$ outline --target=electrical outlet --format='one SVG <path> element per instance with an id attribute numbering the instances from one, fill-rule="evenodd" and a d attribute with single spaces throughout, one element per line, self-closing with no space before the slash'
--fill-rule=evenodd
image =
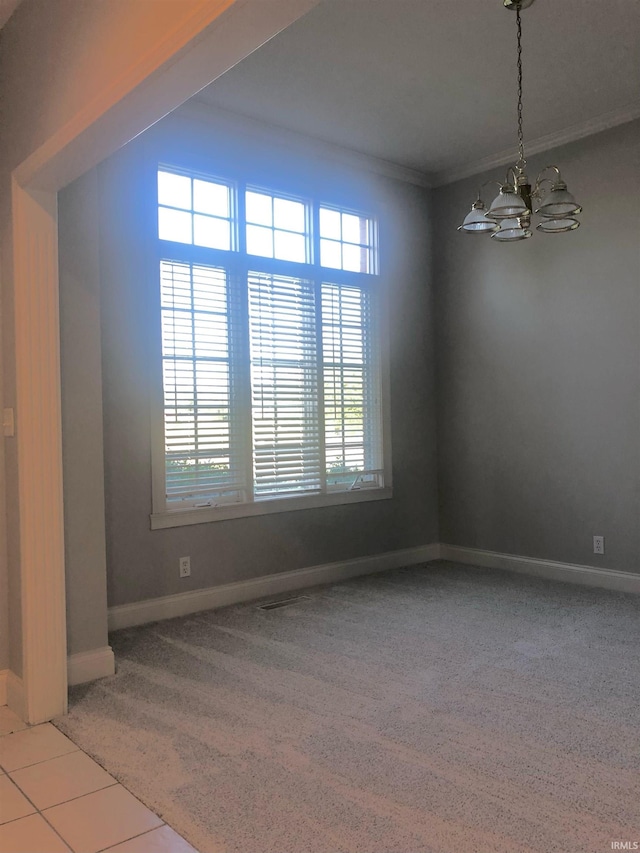
<path id="1" fill-rule="evenodd" d="M 605 541 L 604 536 L 600 535 L 593 535 L 593 553 L 599 555 L 604 555 L 605 551 Z"/>
<path id="2" fill-rule="evenodd" d="M 191 573 L 190 560 L 189 556 L 179 557 L 179 574 L 181 578 L 189 577 Z"/>

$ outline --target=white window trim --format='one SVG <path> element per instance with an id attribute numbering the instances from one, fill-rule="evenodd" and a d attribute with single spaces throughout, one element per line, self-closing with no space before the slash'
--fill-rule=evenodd
<path id="1" fill-rule="evenodd" d="M 166 498 L 164 430 L 164 392 L 162 374 L 162 349 L 159 299 L 150 315 L 150 322 L 156 321 L 153 381 L 151 391 L 151 438 L 152 512 L 150 516 L 150 529 L 155 530 L 265 515 L 391 499 L 393 495 L 391 449 L 390 376 L 390 347 L 388 325 L 384 318 L 388 317 L 388 298 L 384 288 L 379 288 L 377 317 L 380 354 L 379 360 L 381 407 L 381 442 L 384 486 L 377 488 L 366 488 L 265 499 L 248 502 L 179 509 L 167 509 Z M 330 200 L 318 195 L 311 200 L 316 207 L 320 205 L 345 210 L 349 208 L 342 203 L 335 205 Z M 341 272 L 329 267 L 321 267 L 316 263 L 327 282 L 336 281 Z M 154 263 L 160 256 L 157 250 L 157 231 L 154 242 L 156 249 L 151 253 Z M 376 273 L 370 274 L 372 278 L 380 279 L 379 260 L 378 256 Z M 153 204 L 154 227 L 157 228 L 157 204 Z M 377 232 L 375 238 L 375 250 L 379 253 Z M 260 258 L 259 262 L 275 263 L 270 259 Z M 157 168 L 163 168 L 159 163 L 154 170 L 154 184 Z M 251 182 L 242 180 L 249 189 Z M 270 192 L 279 192 L 275 186 Z M 154 285 L 159 293 L 158 281 Z"/>
<path id="2" fill-rule="evenodd" d="M 228 504 L 214 507 L 191 508 L 183 510 L 167 510 L 151 514 L 150 518 L 152 530 L 219 521 L 277 513 L 390 499 L 393 495 L 392 487 L 347 491 L 288 498 L 275 498 L 240 504 Z"/>

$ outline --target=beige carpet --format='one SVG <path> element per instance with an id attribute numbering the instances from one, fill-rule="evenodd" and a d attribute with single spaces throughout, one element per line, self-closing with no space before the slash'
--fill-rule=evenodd
<path id="1" fill-rule="evenodd" d="M 234 850 L 243 853 L 420 853 L 606 852 L 614 841 L 640 842 L 640 597 L 550 582 L 513 574 L 441 563 L 385 573 L 308 591 L 309 599 L 291 607 L 263 612 L 251 603 L 112 634 L 118 675 L 72 691 L 69 715 L 55 723 L 203 853 Z"/>

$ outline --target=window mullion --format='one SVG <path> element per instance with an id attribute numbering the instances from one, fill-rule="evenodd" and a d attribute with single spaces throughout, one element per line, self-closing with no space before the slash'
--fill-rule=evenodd
<path id="1" fill-rule="evenodd" d="M 367 301 L 368 315 L 364 340 L 365 355 L 370 367 L 367 372 L 366 403 L 369 414 L 365 434 L 365 464 L 370 468 L 374 467 L 374 462 L 383 467 L 386 476 L 387 459 L 384 450 L 382 388 L 383 388 L 381 343 L 382 339 L 382 331 L 381 314 L 379 300 L 369 297 Z"/>
<path id="2" fill-rule="evenodd" d="M 319 213 L 320 205 L 313 199 L 311 214 L 311 262 L 314 269 L 314 288 L 315 310 L 317 375 L 317 407 L 319 426 L 318 432 L 319 438 L 319 452 L 321 469 L 320 474 L 320 481 L 321 491 L 324 495 L 327 491 L 326 427 L 325 417 L 324 382 L 323 318 L 322 305 L 322 269 L 320 265 L 320 230 Z"/>
<path id="3" fill-rule="evenodd" d="M 237 356 L 233 358 L 234 368 L 234 415 L 237 426 L 237 436 L 238 446 L 237 457 L 242 469 L 242 478 L 245 490 L 245 502 L 252 502 L 254 498 L 253 465 L 252 408 L 251 373 L 248 294 L 248 271 L 246 263 L 238 263 L 231 282 L 234 289 L 234 303 L 235 309 L 232 325 L 232 345 Z"/>
<path id="4" fill-rule="evenodd" d="M 235 215 L 236 225 L 236 231 L 235 236 L 238 253 L 241 258 L 246 258 L 246 184 L 240 181 L 237 185 L 235 197 L 235 204 L 232 210 L 232 215 Z"/>
<path id="5" fill-rule="evenodd" d="M 315 277 L 314 284 L 315 318 L 316 340 L 316 358 L 317 366 L 316 370 L 317 382 L 317 407 L 320 468 L 320 489 L 323 494 L 327 492 L 326 434 L 324 396 L 324 372 L 323 339 L 322 294 L 322 287 L 321 278 Z"/>
<path id="6" fill-rule="evenodd" d="M 270 196 L 272 256 L 247 255 L 247 204 L 252 221 L 261 214 L 244 181 L 217 183 L 220 194 L 228 187 L 227 217 L 231 228 L 228 249 L 193 244 L 180 242 L 180 230 L 174 239 L 160 240 L 162 303 L 160 307 L 160 362 L 168 365 L 161 373 L 165 396 L 164 480 L 166 500 L 156 502 L 168 512 L 201 512 L 200 495 L 208 504 L 209 519 L 242 516 L 241 504 L 251 516 L 272 500 L 338 503 L 336 494 L 344 494 L 344 503 L 377 498 L 357 496 L 387 483 L 373 469 L 388 471 L 388 430 L 382 416 L 389 403 L 385 384 L 388 354 L 382 336 L 377 269 L 378 223 L 364 214 L 324 206 L 320 200 L 264 191 L 261 195 Z M 340 215 L 340 268 L 321 267 L 321 249 L 333 234 L 322 215 Z M 306 250 L 290 248 L 303 230 L 300 211 L 304 203 Z M 193 176 L 176 171 L 179 180 L 190 179 L 192 230 L 195 221 Z M 187 390 L 192 388 L 193 432 L 186 416 Z M 208 210 L 209 198 L 199 186 L 198 210 Z M 356 487 L 356 470 L 364 472 Z M 359 264 L 353 252 L 361 248 Z"/>
<path id="7" fill-rule="evenodd" d="M 195 467 L 195 479 L 197 484 L 201 466 L 200 451 L 200 423 L 199 400 L 197 374 L 197 347 L 198 349 L 194 296 L 193 267 L 190 268 L 190 307 L 191 331 L 192 350 L 191 355 L 191 373 L 193 389 L 193 407 L 194 441 Z"/>
<path id="8" fill-rule="evenodd" d="M 235 303 L 237 310 L 234 325 L 234 346 L 238 356 L 235 360 L 235 372 L 237 385 L 236 414 L 238 424 L 239 456 L 245 488 L 245 502 L 254 502 L 253 455 L 252 402 L 250 343 L 248 291 L 248 264 L 246 252 L 246 205 L 245 201 L 246 185 L 239 182 L 236 199 L 238 254 L 237 263 L 234 272 Z"/>

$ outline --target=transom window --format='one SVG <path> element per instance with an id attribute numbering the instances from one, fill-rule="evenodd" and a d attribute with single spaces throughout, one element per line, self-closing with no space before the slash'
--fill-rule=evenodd
<path id="1" fill-rule="evenodd" d="M 307 208 L 304 202 L 300 200 L 279 196 L 256 190 L 247 190 L 245 197 L 246 223 L 246 241 L 247 253 L 259 256 L 304 263 L 309 260 L 309 234 Z"/>
<path id="2" fill-rule="evenodd" d="M 321 206 L 319 212 L 320 248 L 320 261 L 323 266 L 363 273 L 376 273 L 377 254 L 375 250 L 375 231 L 374 222 L 368 217 L 351 212 Z"/>
<path id="3" fill-rule="evenodd" d="M 233 223 L 231 187 L 227 184 L 165 171 L 158 171 L 158 231 L 160 239 L 224 250 L 235 248 L 233 238 Z"/>
<path id="4" fill-rule="evenodd" d="M 154 527 L 384 497 L 390 494 L 389 460 L 384 458 L 383 377 L 377 270 L 377 223 L 373 216 L 249 185 L 163 168 L 158 171 L 158 234 L 162 356 L 163 428 L 154 457 Z"/>

